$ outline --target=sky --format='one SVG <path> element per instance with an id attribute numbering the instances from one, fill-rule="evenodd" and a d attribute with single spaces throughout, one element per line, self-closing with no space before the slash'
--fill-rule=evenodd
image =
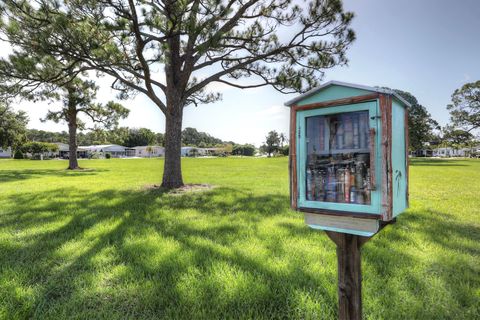
<path id="1" fill-rule="evenodd" d="M 449 122 L 449 116 L 446 107 L 454 90 L 469 82 L 480 80 L 480 0 L 421 0 L 388 1 L 380 0 L 345 0 L 344 5 L 345 10 L 355 12 L 355 17 L 352 24 L 357 39 L 346 53 L 350 64 L 326 71 L 324 81 L 335 80 L 372 86 L 384 86 L 411 92 L 442 126 Z M 260 145 L 269 131 L 288 133 L 288 108 L 284 106 L 285 102 L 295 97 L 295 95 L 284 95 L 271 88 L 260 88 L 243 90 L 221 85 L 209 87 L 223 94 L 222 101 L 196 107 L 190 106 L 185 109 L 183 127 L 193 127 L 226 141 Z M 134 99 L 121 102 L 131 110 L 129 117 L 121 122 L 122 126 L 148 128 L 156 132 L 164 132 L 165 118 L 159 109 L 144 96 L 139 95 Z M 66 124 L 42 123 L 39 119 L 45 115 L 47 109 L 56 107 L 43 103 L 21 102 L 13 107 L 29 112 L 30 121 L 29 127 L 53 131 L 66 131 Z M 109 88 L 110 80 L 106 77 L 98 79 L 101 89 L 98 95 L 99 103 L 114 99 L 115 93 Z"/>

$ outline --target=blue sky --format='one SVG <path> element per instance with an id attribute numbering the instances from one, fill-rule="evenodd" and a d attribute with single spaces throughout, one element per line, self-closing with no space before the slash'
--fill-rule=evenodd
<path id="1" fill-rule="evenodd" d="M 427 108 L 434 118 L 443 125 L 448 122 L 449 116 L 446 107 L 454 90 L 465 83 L 480 80 L 480 1 L 476 0 L 441 1 L 427 0 L 418 1 L 346 0 L 344 4 L 345 9 L 354 12 L 356 16 L 352 25 L 358 38 L 348 52 L 349 66 L 335 68 L 326 72 L 325 81 L 336 80 L 374 86 L 386 86 L 411 92 Z M 223 100 L 213 104 L 186 108 L 184 115 L 184 127 L 193 127 L 225 140 L 232 140 L 239 143 L 252 143 L 258 146 L 263 142 L 268 131 L 273 130 L 286 133 L 288 129 L 288 109 L 283 106 L 284 102 L 291 99 L 295 95 L 283 95 L 270 88 L 241 90 L 220 85 L 211 88 L 220 91 L 223 95 Z M 131 115 L 120 124 L 131 127 L 146 127 L 157 132 L 164 132 L 164 116 L 146 97 L 139 96 L 133 100 L 121 102 L 131 110 Z M 44 115 L 47 109 L 46 104 L 23 102 L 16 107 L 29 112 L 31 121 L 29 127 L 57 131 L 66 130 L 66 126 L 49 123 L 41 123 L 38 119 Z M 104 101 L 114 98 L 114 93 L 108 88 L 108 80 L 104 78 L 99 81 L 104 84 L 98 98 Z"/>

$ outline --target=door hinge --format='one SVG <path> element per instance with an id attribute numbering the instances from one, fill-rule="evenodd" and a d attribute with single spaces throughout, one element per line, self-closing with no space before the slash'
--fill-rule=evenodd
<path id="1" fill-rule="evenodd" d="M 299 127 L 298 130 L 298 138 L 301 138 L 301 127 Z"/>

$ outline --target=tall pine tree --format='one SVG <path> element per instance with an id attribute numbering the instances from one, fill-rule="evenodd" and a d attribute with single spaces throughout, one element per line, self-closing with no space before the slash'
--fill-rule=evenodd
<path id="1" fill-rule="evenodd" d="M 30 19 L 37 27 L 24 29 L 25 42 L 33 41 L 38 45 L 36 49 L 56 55 L 67 54 L 71 61 L 112 76 L 115 80 L 112 85 L 124 97 L 139 93 L 145 94 L 165 115 L 165 159 L 162 186 L 172 188 L 183 185 L 180 156 L 183 111 L 187 105 L 213 102 L 221 98 L 219 94 L 208 90 L 207 84 L 218 83 L 243 89 L 271 86 L 282 93 L 303 92 L 317 85 L 322 78 L 325 70 L 347 62 L 345 55 L 347 48 L 354 39 L 354 33 L 349 27 L 354 14 L 343 11 L 342 0 L 318 0 L 306 1 L 299 6 L 290 0 L 185 0 L 158 0 L 138 2 L 134 0 L 74 1 L 42 0 L 41 5 L 34 9 L 25 0 L 4 0 L 4 18 L 22 16 L 21 24 Z M 35 38 L 37 33 L 48 36 L 39 41 Z"/>

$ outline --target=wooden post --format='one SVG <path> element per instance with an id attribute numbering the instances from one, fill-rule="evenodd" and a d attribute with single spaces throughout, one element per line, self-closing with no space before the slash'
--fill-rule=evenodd
<path id="1" fill-rule="evenodd" d="M 338 275 L 338 297 L 339 303 L 338 320 L 358 320 L 362 319 L 362 307 L 361 284 L 362 279 L 361 268 L 361 257 L 360 250 L 362 245 L 371 238 L 356 235 L 341 233 L 326 231 L 327 235 L 337 245 Z"/>

